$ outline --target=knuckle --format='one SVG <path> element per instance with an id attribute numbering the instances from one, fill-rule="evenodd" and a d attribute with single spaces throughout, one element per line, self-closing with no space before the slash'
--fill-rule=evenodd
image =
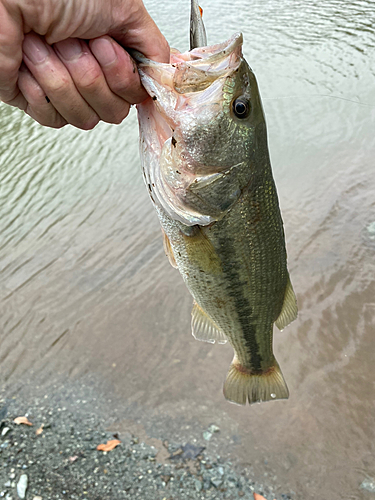
<path id="1" fill-rule="evenodd" d="M 44 114 L 46 113 L 41 113 L 29 104 L 26 109 L 25 113 L 38 123 L 43 126 L 51 128 L 57 129 L 61 128 L 68 123 L 55 111 L 52 113 Z"/>
<path id="2" fill-rule="evenodd" d="M 64 98 L 71 91 L 71 87 L 70 82 L 67 78 L 61 77 L 59 78 L 51 79 L 45 87 L 46 87 L 47 95 L 49 94 L 54 96 L 58 98 Z M 42 84 L 43 86 L 43 81 Z"/>
<path id="3" fill-rule="evenodd" d="M 98 117 L 93 117 L 95 118 L 91 118 L 78 127 L 79 128 L 86 131 L 92 130 L 99 122 L 100 121 Z"/>
<path id="4" fill-rule="evenodd" d="M 106 112 L 105 117 L 101 117 L 104 122 L 118 125 L 119 124 L 128 116 L 130 108 L 130 105 L 126 102 L 124 102 L 122 106 L 117 106 L 117 108 L 112 110 L 114 111 L 113 112 L 109 114 L 110 113 Z"/>
<path id="5" fill-rule="evenodd" d="M 119 124 L 128 116 L 130 107 L 128 104 L 127 106 L 122 109 L 121 112 L 117 112 L 115 113 L 111 122 L 111 123 L 118 124 Z"/>
<path id="6" fill-rule="evenodd" d="M 95 93 L 102 85 L 102 80 L 103 76 L 99 69 L 95 68 L 88 72 L 83 75 L 80 80 L 76 82 L 77 86 L 83 91 L 87 93 Z"/>
<path id="7" fill-rule="evenodd" d="M 124 95 L 126 92 L 126 86 L 125 86 L 123 81 L 116 80 L 112 80 L 109 85 L 113 93 L 120 96 Z"/>

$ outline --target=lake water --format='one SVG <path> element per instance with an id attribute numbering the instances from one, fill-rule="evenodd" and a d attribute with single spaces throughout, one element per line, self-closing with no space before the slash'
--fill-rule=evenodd
<path id="1" fill-rule="evenodd" d="M 138 151 L 138 128 L 135 110 L 121 126 L 100 125 L 88 134 L 69 127 L 59 131 L 45 129 L 11 108 L 0 105 L 0 383 L 7 394 L 18 394 L 24 385 L 46 387 L 53 380 L 66 384 L 87 379 L 104 382 L 123 405 L 124 419 L 133 417 L 129 408 L 137 408 L 137 423 L 156 436 L 162 422 L 169 421 L 181 429 L 216 423 L 221 429 L 218 451 L 243 467 L 252 467 L 255 474 L 296 492 L 295 499 L 369 499 L 372 495 L 359 487 L 364 478 L 375 478 L 375 6 L 374 1 L 306 0 L 202 0 L 209 43 L 220 42 L 241 30 L 244 35 L 244 55 L 257 76 L 267 118 L 271 158 L 285 226 L 290 271 L 299 306 L 299 319 L 281 333 L 275 330 L 275 353 L 290 388 L 290 400 L 244 407 L 231 406 L 222 396 L 222 384 L 232 357 L 231 347 L 206 345 L 194 340 L 190 333 L 191 298 L 180 277 L 164 255 L 159 224 L 142 181 Z M 147 7 L 172 46 L 184 50 L 188 49 L 188 0 L 148 0 Z"/>

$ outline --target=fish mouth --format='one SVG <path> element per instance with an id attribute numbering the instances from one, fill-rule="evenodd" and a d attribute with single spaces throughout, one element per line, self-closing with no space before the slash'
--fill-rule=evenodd
<path id="1" fill-rule="evenodd" d="M 241 49 L 243 42 L 243 37 L 241 33 L 235 33 L 229 40 L 211 46 L 201 47 L 182 53 L 174 49 L 171 50 L 171 59 L 169 64 L 152 61 L 137 51 L 131 49 L 131 54 L 137 63 L 143 86 L 152 98 L 161 100 L 166 97 L 165 90 L 182 94 L 200 91 L 208 87 L 216 80 L 236 68 L 242 55 Z M 160 86 L 164 86 L 164 92 L 161 92 Z"/>
<path id="2" fill-rule="evenodd" d="M 172 48 L 170 63 L 160 63 L 149 59 L 139 52 L 133 50 L 129 51 L 137 64 L 142 83 L 153 102 L 156 114 L 158 114 L 159 130 L 168 128 L 172 131 L 178 126 L 178 119 L 176 111 L 185 106 L 190 102 L 199 100 L 197 93 L 208 88 L 216 81 L 235 71 L 241 63 L 243 38 L 242 33 L 235 33 L 231 38 L 221 43 L 210 46 L 201 47 L 182 53 Z M 164 132 L 161 138 L 167 139 Z"/>
<path id="3" fill-rule="evenodd" d="M 219 60 L 225 58 L 239 46 L 242 46 L 243 42 L 243 34 L 239 32 L 234 34 L 231 38 L 221 43 L 208 46 L 195 48 L 189 51 L 182 53 L 175 49 L 171 49 L 171 64 L 183 61 L 188 61 L 205 60 L 208 62 L 215 62 L 215 60 Z M 170 65 L 167 63 L 160 63 L 149 59 L 139 52 L 133 49 L 128 49 L 134 59 L 142 69 L 142 66 L 165 67 Z"/>

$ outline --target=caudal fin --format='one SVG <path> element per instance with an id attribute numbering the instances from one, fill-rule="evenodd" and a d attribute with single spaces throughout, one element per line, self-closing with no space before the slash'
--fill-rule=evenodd
<path id="1" fill-rule="evenodd" d="M 247 369 L 240 365 L 238 360 L 234 358 L 229 370 L 224 386 L 224 395 L 227 400 L 238 404 L 245 405 L 248 400 L 250 404 L 257 402 L 279 399 L 288 399 L 289 393 L 286 383 L 276 360 L 274 358 L 274 364 L 266 371 L 260 374 L 253 374 Z"/>

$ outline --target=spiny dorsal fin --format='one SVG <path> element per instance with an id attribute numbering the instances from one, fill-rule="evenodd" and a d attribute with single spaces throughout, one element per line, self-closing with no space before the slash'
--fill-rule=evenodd
<path id="1" fill-rule="evenodd" d="M 294 291 L 289 277 L 288 276 L 288 281 L 285 292 L 284 300 L 281 312 L 275 323 L 279 330 L 283 331 L 282 330 L 293 321 L 297 318 L 298 312 L 297 303 Z"/>
<path id="2" fill-rule="evenodd" d="M 167 256 L 172 267 L 176 268 L 178 267 L 175 259 L 171 245 L 169 240 L 164 230 L 162 228 L 163 240 L 163 245 L 166 256 Z"/>
<path id="3" fill-rule="evenodd" d="M 211 343 L 215 343 L 215 341 L 220 344 L 224 344 L 228 341 L 224 333 L 203 310 L 197 303 L 194 303 L 192 314 L 192 333 L 195 339 Z"/>

